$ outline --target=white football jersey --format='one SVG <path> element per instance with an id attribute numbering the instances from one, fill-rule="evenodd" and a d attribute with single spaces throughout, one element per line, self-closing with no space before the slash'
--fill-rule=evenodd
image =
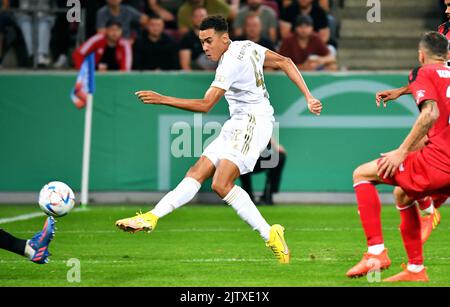
<path id="1" fill-rule="evenodd" d="M 268 94 L 264 80 L 263 70 L 263 66 L 265 58 L 265 53 L 267 49 L 249 40 L 243 41 L 235 41 L 231 42 L 229 48 L 222 56 L 216 71 L 215 79 L 210 86 L 221 88 L 226 91 L 225 97 L 229 105 L 230 116 L 249 114 L 259 116 L 273 116 L 274 110 L 270 103 Z"/>

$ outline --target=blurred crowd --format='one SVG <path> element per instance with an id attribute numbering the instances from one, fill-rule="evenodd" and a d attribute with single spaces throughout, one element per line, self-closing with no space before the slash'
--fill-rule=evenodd
<path id="1" fill-rule="evenodd" d="M 20 67 L 27 68 L 31 67 L 60 69 L 79 68 L 85 57 L 94 51 L 96 58 L 96 66 L 99 71 L 116 70 L 128 71 L 133 70 L 214 70 L 217 64 L 208 60 L 202 51 L 202 47 L 198 39 L 199 26 L 203 18 L 209 15 L 221 15 L 229 21 L 231 39 L 236 40 L 251 40 L 292 59 L 303 71 L 328 70 L 338 70 L 338 65 L 336 59 L 339 24 L 332 14 L 336 3 L 332 0 L 85 0 L 80 2 L 85 14 L 82 22 L 68 22 L 67 17 L 67 0 L 0 0 L 0 68 L 5 54 L 14 55 L 15 61 L 8 68 Z"/>

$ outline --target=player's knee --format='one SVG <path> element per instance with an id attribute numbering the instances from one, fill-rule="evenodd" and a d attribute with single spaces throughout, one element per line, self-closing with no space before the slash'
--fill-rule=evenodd
<path id="1" fill-rule="evenodd" d="M 213 180 L 211 187 L 213 191 L 217 194 L 222 198 L 226 198 L 225 197 L 232 188 L 233 186 L 226 182 L 219 180 Z"/>
<path id="2" fill-rule="evenodd" d="M 203 183 L 202 177 L 200 173 L 196 168 L 195 166 L 194 166 L 190 168 L 186 174 L 185 178 L 186 177 L 189 177 L 194 179 L 201 183 Z"/>
<path id="3" fill-rule="evenodd" d="M 206 167 L 202 166 L 203 160 L 202 162 L 203 156 L 197 163 L 190 168 L 186 174 L 186 177 L 190 177 L 202 184 L 203 182 L 211 176 L 211 170 Z"/>
<path id="4" fill-rule="evenodd" d="M 363 174 L 362 168 L 363 167 L 359 166 L 353 171 L 353 183 L 355 184 L 362 181 L 366 180 L 366 179 Z"/>

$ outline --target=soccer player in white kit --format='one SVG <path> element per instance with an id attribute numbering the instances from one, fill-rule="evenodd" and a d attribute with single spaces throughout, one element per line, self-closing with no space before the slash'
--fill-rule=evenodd
<path id="1" fill-rule="evenodd" d="M 280 263 L 289 263 L 290 253 L 284 238 L 284 229 L 280 224 L 269 225 L 245 191 L 234 183 L 239 176 L 252 171 L 260 154 L 266 147 L 271 137 L 274 122 L 273 111 L 264 81 L 263 66 L 282 70 L 306 97 L 309 110 L 314 114 L 320 115 L 322 108 L 321 102 L 313 97 L 296 66 L 291 60 L 250 41 L 231 41 L 228 34 L 228 25 L 225 19 L 219 16 L 209 16 L 202 21 L 199 34 L 199 39 L 208 58 L 219 63 L 214 80 L 202 99 L 184 99 L 166 96 L 152 91 L 140 91 L 135 93 L 144 104 L 160 104 L 195 112 L 209 112 L 224 94 L 229 105 L 230 119 L 226 121 L 219 135 L 204 151 L 202 155 L 174 190 L 165 195 L 152 210 L 146 213 L 117 221 L 116 226 L 125 231 L 131 232 L 144 231 L 150 232 L 154 230 L 159 219 L 192 200 L 205 180 L 213 176 L 212 189 L 229 205 L 234 208 L 240 217 L 259 233 Z"/>

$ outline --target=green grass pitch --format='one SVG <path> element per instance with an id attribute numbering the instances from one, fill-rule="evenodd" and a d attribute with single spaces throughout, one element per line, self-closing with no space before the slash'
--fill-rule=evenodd
<path id="1" fill-rule="evenodd" d="M 139 208 L 147 209 L 147 205 L 137 206 L 92 206 L 85 211 L 75 211 L 58 220 L 56 236 L 49 250 L 53 253 L 50 264 L 38 265 L 0 249 L 0 286 L 277 286 L 378 286 L 387 284 L 371 282 L 366 278 L 350 280 L 345 277 L 346 271 L 360 259 L 365 249 L 364 237 L 355 205 L 341 206 L 312 205 L 259 207 L 270 224 L 279 223 L 286 227 L 286 238 L 292 253 L 291 265 L 279 265 L 257 233 L 253 231 L 226 205 L 197 206 L 187 205 L 159 221 L 157 229 L 151 234 L 141 233 L 133 234 L 123 233 L 114 227 L 115 220 L 133 215 Z M 450 286 L 449 264 L 450 260 L 450 209 L 444 206 L 441 210 L 442 222 L 425 246 L 425 254 L 430 280 L 429 286 Z M 384 237 L 393 263 L 390 269 L 382 273 L 382 279 L 401 271 L 400 264 L 407 261 L 398 229 L 399 215 L 393 206 L 383 206 Z M 0 227 L 19 237 L 29 238 L 42 227 L 44 216 L 24 221 L 1 224 Z M 11 217 L 26 213 L 39 212 L 38 206 L 0 206 L 0 218 Z M 71 283 L 67 282 L 67 272 L 71 269 L 66 262 L 72 258 L 79 259 L 81 266 L 81 283 Z"/>

